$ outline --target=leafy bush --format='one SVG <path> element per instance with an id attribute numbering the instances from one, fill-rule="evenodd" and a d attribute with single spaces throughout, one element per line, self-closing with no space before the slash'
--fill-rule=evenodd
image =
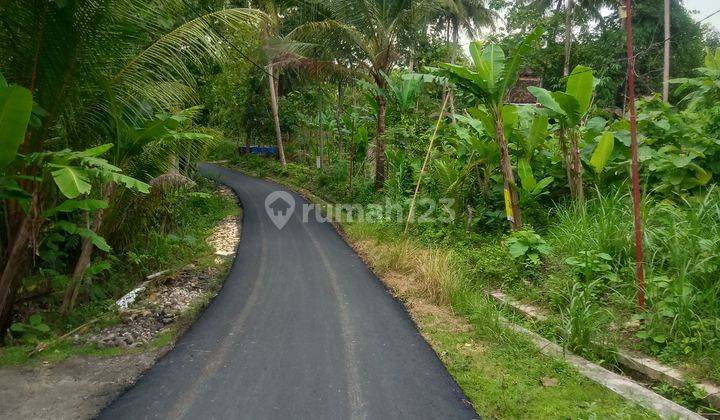
<path id="1" fill-rule="evenodd" d="M 10 330 L 14 336 L 17 335 L 20 341 L 27 344 L 35 344 L 41 339 L 47 337 L 50 333 L 50 327 L 43 322 L 43 317 L 39 314 L 33 314 L 28 319 L 28 323 L 16 322 L 11 325 Z"/>
<path id="2" fill-rule="evenodd" d="M 600 279 L 608 276 L 611 271 L 611 267 L 609 263 L 612 261 L 612 257 L 606 253 L 591 251 L 580 251 L 577 256 L 565 258 L 565 263 L 572 267 L 583 281 L 587 282 Z"/>
<path id="3" fill-rule="evenodd" d="M 550 254 L 551 248 L 543 238 L 531 230 L 521 230 L 512 233 L 507 242 L 508 249 L 512 257 L 516 259 L 522 259 L 523 263 L 528 266 L 535 267 L 539 265 L 541 261 L 541 256 Z"/>

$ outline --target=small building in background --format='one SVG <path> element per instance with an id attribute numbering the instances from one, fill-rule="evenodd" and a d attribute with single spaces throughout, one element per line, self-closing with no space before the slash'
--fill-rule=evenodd
<path id="1" fill-rule="evenodd" d="M 520 74 L 514 87 L 509 90 L 506 100 L 509 103 L 521 105 L 526 104 L 536 105 L 537 103 L 535 97 L 526 89 L 530 86 L 542 87 L 542 78 L 533 75 L 532 72 L 527 71 Z"/>

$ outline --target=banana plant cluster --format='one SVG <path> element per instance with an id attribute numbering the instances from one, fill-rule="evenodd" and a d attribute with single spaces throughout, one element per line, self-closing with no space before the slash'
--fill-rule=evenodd
<path id="1" fill-rule="evenodd" d="M 522 227 L 518 189 L 512 168 L 506 133 L 508 126 L 505 119 L 511 122 L 516 111 L 514 106 L 505 103 L 506 96 L 517 80 L 521 61 L 524 55 L 528 53 L 545 30 L 538 28 L 521 41 L 508 61 L 502 48 L 496 44 L 485 45 L 478 41 L 472 42 L 469 47 L 473 65 L 469 68 L 465 66 L 448 63 L 443 63 L 444 74 L 452 83 L 472 96 L 476 101 L 478 106 L 472 112 L 474 117 L 481 121 L 487 131 L 497 144 L 500 151 L 500 165 L 503 178 L 503 189 L 506 205 L 506 215 L 512 229 L 516 230 Z"/>
<path id="2" fill-rule="evenodd" d="M 118 186 L 143 194 L 149 192 L 149 185 L 125 173 L 122 168 L 133 168 L 138 172 L 144 172 L 141 168 L 169 162 L 172 155 L 193 154 L 188 148 L 196 148 L 213 141 L 213 136 L 188 130 L 188 121 L 200 110 L 191 108 L 175 114 L 158 114 L 138 127 L 133 127 L 120 120 L 116 120 L 115 141 L 82 150 L 41 151 L 24 154 L 21 149 L 30 129 L 41 126 L 44 112 L 34 101 L 29 90 L 19 86 L 10 85 L 0 75 L 0 185 L 0 198 L 17 204 L 6 211 L 25 213 L 28 223 L 32 222 L 32 228 L 21 225 L 18 232 L 44 231 L 48 234 L 81 237 L 81 254 L 65 293 L 62 308 L 66 312 L 74 307 L 83 278 L 95 248 L 109 253 L 111 247 L 99 232 L 104 216 L 114 199 Z M 0 279 L 1 302 L 5 312 L 1 314 L 4 319 L 19 285 L 9 276 Z M 4 251 L 8 261 L 16 261 L 20 266 L 26 254 L 20 240 Z M 22 175 L 21 168 L 35 168 L 33 177 Z"/>
<path id="3" fill-rule="evenodd" d="M 540 87 L 533 86 L 527 87 L 530 92 L 544 108 L 550 117 L 556 121 L 558 126 L 557 131 L 560 148 L 565 166 L 567 175 L 569 189 L 572 197 L 580 200 L 584 199 L 583 182 L 583 168 L 580 151 L 581 129 L 588 116 L 592 103 L 595 80 L 591 69 L 584 66 L 576 66 L 568 77 L 565 91 L 549 91 Z"/>
<path id="4" fill-rule="evenodd" d="M 517 107 L 513 110 L 509 108 L 508 117 L 505 121 L 508 133 L 508 137 L 516 146 L 518 156 L 517 163 L 517 170 L 520 183 L 521 199 L 535 199 L 541 195 L 548 194 L 547 189 L 554 180 L 552 176 L 545 177 L 538 181 L 535 176 L 533 168 L 533 161 L 538 150 L 545 147 L 549 124 L 547 115 L 528 106 L 523 107 Z"/>
<path id="5" fill-rule="evenodd" d="M 9 86 L 0 72 L 0 171 L 3 171 L 14 159 L 20 146 L 24 140 L 25 132 L 30 120 L 33 106 L 33 102 L 32 95 L 29 90 L 19 86 Z"/>
<path id="6" fill-rule="evenodd" d="M 33 100 L 30 91 L 18 86 L 8 86 L 2 78 L 0 89 L 0 149 L 2 156 L 0 163 L 0 198 L 13 200 L 19 207 L 8 211 L 21 211 L 30 214 L 37 230 L 44 220 L 49 231 L 59 231 L 69 235 L 78 235 L 89 244 L 104 251 L 110 251 L 110 247 L 105 240 L 89 222 L 91 214 L 105 211 L 108 206 L 107 200 L 89 198 L 95 187 L 99 189 L 108 184 L 120 184 L 129 189 L 145 193 L 149 192 L 149 185 L 122 173 L 121 169 L 100 157 L 112 148 L 114 144 L 105 144 L 80 151 L 68 150 L 37 152 L 26 155 L 17 153 L 24 140 L 33 111 Z M 45 185 L 54 185 L 61 203 L 46 209 L 41 208 L 50 200 L 42 200 L 40 195 L 49 193 L 41 186 L 33 191 L 26 188 L 28 181 Z M 3 305 L 9 305 L 13 300 L 18 285 L 4 276 L 0 281 Z M 25 250 L 16 243 L 7 252 L 8 261 L 21 261 Z M 29 179 L 18 171 L 19 166 L 37 168 L 35 177 Z M 87 218 L 88 224 L 84 226 L 73 223 L 73 214 Z M 73 290 L 73 297 L 77 296 L 77 290 Z"/>
<path id="7" fill-rule="evenodd" d="M 469 115 L 465 115 L 457 114 L 456 118 L 459 124 L 455 125 L 455 131 L 459 141 L 457 146 L 455 152 L 461 162 L 464 162 L 465 168 L 462 172 L 464 174 L 471 174 L 476 170 L 480 172 L 479 181 L 482 186 L 482 194 L 485 201 L 488 201 L 490 193 L 490 183 L 492 174 L 497 170 L 500 160 L 500 152 L 496 143 L 483 127 L 482 122 Z M 467 129 L 463 126 L 470 127 Z"/>

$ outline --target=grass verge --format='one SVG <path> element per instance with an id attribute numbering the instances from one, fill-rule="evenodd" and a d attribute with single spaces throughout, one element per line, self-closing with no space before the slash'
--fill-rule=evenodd
<path id="1" fill-rule="evenodd" d="M 455 252 L 425 247 L 415 241 L 391 239 L 399 237 L 387 227 L 357 223 L 344 226 L 348 238 L 370 266 L 404 304 L 422 332 L 471 401 L 482 417 L 513 418 L 656 418 L 653 414 L 583 377 L 565 362 L 542 355 L 528 339 L 498 325 L 500 313 L 481 291 L 471 287 L 468 275 L 471 271 L 468 261 Z"/>

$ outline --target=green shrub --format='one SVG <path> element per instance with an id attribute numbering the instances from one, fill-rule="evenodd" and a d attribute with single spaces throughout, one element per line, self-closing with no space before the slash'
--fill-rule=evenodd
<path id="1" fill-rule="evenodd" d="M 611 268 L 612 257 L 606 253 L 591 251 L 580 251 L 577 256 L 569 257 L 565 259 L 565 263 L 572 267 L 579 276 L 581 280 L 587 282 L 603 278 L 609 276 Z"/>
<path id="2" fill-rule="evenodd" d="M 22 343 L 31 344 L 36 344 L 39 340 L 48 336 L 51 330 L 49 326 L 43 322 L 43 317 L 39 314 L 34 314 L 29 317 L 27 323 L 19 322 L 13 323 L 10 328 L 12 335 L 19 338 Z"/>
<path id="3" fill-rule="evenodd" d="M 520 259 L 526 267 L 536 267 L 540 265 L 542 256 L 550 254 L 551 248 L 544 239 L 533 231 L 528 229 L 513 232 L 507 240 L 508 249 L 511 256 L 516 259 Z"/>

